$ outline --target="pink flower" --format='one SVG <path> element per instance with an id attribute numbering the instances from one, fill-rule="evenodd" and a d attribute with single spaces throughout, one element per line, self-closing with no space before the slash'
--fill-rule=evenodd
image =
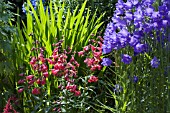
<path id="1" fill-rule="evenodd" d="M 36 80 L 32 80 L 28 82 L 29 85 L 33 84 L 35 81 Z"/>
<path id="2" fill-rule="evenodd" d="M 48 72 L 45 72 L 44 71 L 43 76 L 47 78 L 49 76 Z"/>
<path id="3" fill-rule="evenodd" d="M 89 46 L 87 46 L 83 47 L 83 49 L 84 51 L 88 51 L 89 50 Z"/>
<path id="4" fill-rule="evenodd" d="M 51 59 L 47 59 L 47 61 L 51 64 L 55 64 L 56 62 Z"/>
<path id="5" fill-rule="evenodd" d="M 91 58 L 86 58 L 84 61 L 84 63 L 86 63 L 88 67 L 92 65 L 94 60 Z"/>
<path id="6" fill-rule="evenodd" d="M 102 49 L 102 42 L 98 41 L 98 43 Z"/>
<path id="7" fill-rule="evenodd" d="M 10 102 L 11 100 L 11 98 L 9 98 L 7 104 L 6 103 L 5 107 L 3 111 L 5 111 L 2 113 L 18 113 L 12 106 Z"/>
<path id="8" fill-rule="evenodd" d="M 43 66 L 41 68 L 43 72 L 48 71 L 48 67 L 44 64 L 40 65 Z"/>
<path id="9" fill-rule="evenodd" d="M 20 73 L 19 76 L 24 76 L 25 74 L 24 73 Z"/>
<path id="10" fill-rule="evenodd" d="M 45 78 L 41 81 L 41 85 L 45 85 L 46 83 L 46 79 Z"/>
<path id="11" fill-rule="evenodd" d="M 102 54 L 102 52 L 93 52 L 94 56 L 94 57 L 99 58 L 100 58 L 100 57 Z"/>
<path id="12" fill-rule="evenodd" d="M 20 88 L 18 91 L 18 93 L 20 93 L 24 91 L 24 88 Z"/>
<path id="13" fill-rule="evenodd" d="M 52 55 L 52 56 L 54 59 L 55 61 L 58 57 L 58 53 L 57 55 Z"/>
<path id="14" fill-rule="evenodd" d="M 65 67 L 63 63 L 57 63 L 54 65 L 54 69 L 64 70 Z"/>
<path id="15" fill-rule="evenodd" d="M 53 75 L 57 76 L 57 73 L 60 71 L 57 69 L 52 69 L 51 72 Z"/>
<path id="16" fill-rule="evenodd" d="M 36 57 L 32 57 L 30 63 L 32 65 L 34 65 L 35 64 L 37 60 Z"/>
<path id="17" fill-rule="evenodd" d="M 36 83 L 39 84 L 41 84 L 41 80 L 39 79 L 37 79 Z"/>
<path id="18" fill-rule="evenodd" d="M 25 82 L 25 79 L 20 79 L 18 82 L 18 84 L 21 84 Z"/>
<path id="19" fill-rule="evenodd" d="M 84 51 L 80 51 L 79 53 L 78 51 L 78 56 L 84 56 Z"/>
<path id="20" fill-rule="evenodd" d="M 75 61 L 74 56 L 73 54 L 70 60 L 70 62 L 74 62 Z"/>
<path id="21" fill-rule="evenodd" d="M 78 90 L 79 91 L 75 91 L 74 95 L 76 96 L 80 96 L 81 94 L 82 93 Z"/>
<path id="22" fill-rule="evenodd" d="M 96 82 L 98 81 L 98 77 L 92 76 L 90 76 L 90 79 L 88 81 L 89 83 Z"/>
<path id="23" fill-rule="evenodd" d="M 40 89 L 39 88 L 35 88 L 32 90 L 32 94 L 36 95 L 40 94 Z"/>
<path id="24" fill-rule="evenodd" d="M 75 92 L 77 87 L 76 85 L 72 85 L 70 91 L 71 92 Z"/>
<path id="25" fill-rule="evenodd" d="M 92 44 L 91 46 L 91 50 L 94 51 L 96 50 L 96 46 L 95 48 Z"/>
<path id="26" fill-rule="evenodd" d="M 32 80 L 34 76 L 35 75 L 28 75 L 30 76 L 26 76 L 27 81 L 28 80 Z"/>

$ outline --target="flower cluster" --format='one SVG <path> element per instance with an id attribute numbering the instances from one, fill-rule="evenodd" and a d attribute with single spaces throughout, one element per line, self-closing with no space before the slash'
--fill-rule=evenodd
<path id="1" fill-rule="evenodd" d="M 64 88 L 73 93 L 74 93 L 75 96 L 79 96 L 81 93 L 78 89 L 76 85 L 74 84 L 75 80 L 77 77 L 77 68 L 79 67 L 79 63 L 74 59 L 74 55 L 72 55 L 70 54 L 72 53 L 71 49 L 68 49 L 68 51 L 64 50 L 61 49 L 61 45 L 63 41 L 62 40 L 55 44 L 53 44 L 54 48 L 54 49 L 51 56 L 49 58 L 45 58 L 44 52 L 45 50 L 45 48 L 32 48 L 32 51 L 35 51 L 35 53 L 39 52 L 37 57 L 35 56 L 31 57 L 31 59 L 30 64 L 34 72 L 34 74 L 29 74 L 31 75 L 26 76 L 22 73 L 18 76 L 22 76 L 25 78 L 18 81 L 18 84 L 22 84 L 26 83 L 28 84 L 28 88 L 32 87 L 32 94 L 33 94 L 37 95 L 41 93 L 39 87 L 34 87 L 34 84 L 37 84 L 38 86 L 42 86 L 46 84 L 46 81 L 50 74 L 51 75 L 58 77 L 60 77 L 64 80 L 65 80 L 64 84 L 62 82 L 59 86 L 59 88 Z M 21 88 L 17 91 L 20 93 L 26 88 Z M 69 62 L 68 61 L 68 55 L 71 55 Z M 37 41 L 36 43 L 38 44 Z M 66 85 L 67 83 L 67 86 L 64 85 Z M 50 67 L 52 68 L 49 68 Z"/>
<path id="2" fill-rule="evenodd" d="M 100 70 L 101 70 L 102 65 L 101 67 L 100 63 L 102 59 L 100 58 L 102 54 L 102 40 L 104 40 L 100 37 L 99 36 L 100 40 L 100 41 L 91 40 L 91 41 L 93 44 L 91 44 L 88 45 L 83 48 L 83 51 L 78 52 L 78 55 L 81 56 L 90 56 L 85 58 L 87 59 L 84 60 L 84 64 L 85 62 L 88 68 L 89 67 L 91 71 Z M 98 45 L 96 46 L 94 46 L 94 44 L 96 44 Z M 92 54 L 92 55 L 89 54 L 93 53 Z"/>
<path id="3" fill-rule="evenodd" d="M 122 0 L 118 0 L 118 2 L 116 5 L 116 9 L 113 16 L 111 21 L 108 25 L 105 31 L 104 38 L 104 40 L 102 48 L 104 54 L 108 54 L 108 53 L 112 52 L 112 49 L 117 50 L 128 47 L 132 48 L 134 52 L 134 55 L 136 55 L 149 51 L 149 46 L 150 46 L 147 41 L 151 39 L 152 43 L 155 41 L 160 41 L 160 36 L 162 40 L 167 40 L 166 33 L 166 31 L 165 33 L 167 27 L 170 26 L 170 7 L 168 7 L 170 4 L 167 0 L 163 0 L 161 4 L 158 8 L 153 7 L 154 1 L 155 0 L 127 0 L 127 3 Z M 123 58 L 122 60 L 125 64 L 129 64 L 129 62 L 124 62 Z M 160 31 L 162 35 L 161 37 L 160 35 Z"/>
<path id="4" fill-rule="evenodd" d="M 98 77 L 92 76 L 90 76 L 90 79 L 88 81 L 89 83 L 96 82 L 98 81 Z"/>
<path id="5" fill-rule="evenodd" d="M 90 67 L 90 71 L 93 72 L 97 70 L 101 70 L 102 67 L 100 63 L 101 63 L 102 59 L 101 60 L 102 50 L 102 46 L 103 38 L 100 36 L 98 36 L 99 41 L 97 40 L 91 39 L 93 40 L 88 41 L 90 42 L 90 44 L 84 47 L 83 46 L 83 51 L 78 52 L 78 55 L 82 57 L 85 56 L 87 57 L 85 59 L 84 62 L 86 64 L 89 69 Z M 96 77 L 92 75 L 92 77 L 91 75 L 88 81 L 89 83 L 93 82 L 97 82 L 98 81 L 98 77 Z"/>
<path id="6" fill-rule="evenodd" d="M 12 101 L 16 102 L 14 101 L 16 101 L 16 97 L 10 97 L 7 102 L 6 107 L 5 105 L 4 112 L 2 113 L 9 113 L 13 112 L 14 113 L 19 113 L 12 107 L 11 102 Z"/>

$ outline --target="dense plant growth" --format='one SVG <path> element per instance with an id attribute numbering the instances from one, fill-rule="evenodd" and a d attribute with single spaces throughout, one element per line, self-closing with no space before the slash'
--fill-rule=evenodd
<path id="1" fill-rule="evenodd" d="M 87 0 L 83 1 L 75 0 L 71 1 L 67 0 L 29 0 L 23 1 L 22 10 L 25 17 L 25 21 L 20 14 L 21 7 L 16 15 L 15 22 L 13 22 L 13 15 L 10 10 L 12 4 L 5 1 L 0 2 L 1 9 L 0 12 L 0 70 L 0 112 L 7 113 L 51 113 L 55 112 L 68 113 L 85 113 L 87 112 L 96 113 L 170 113 L 170 103 L 169 98 L 170 92 L 169 88 L 170 78 L 170 59 L 169 53 L 170 36 L 169 32 L 170 22 L 170 2 L 167 0 L 157 1 L 159 0 L 135 0 L 101 1 Z M 109 15 L 113 13 L 112 17 Z"/>

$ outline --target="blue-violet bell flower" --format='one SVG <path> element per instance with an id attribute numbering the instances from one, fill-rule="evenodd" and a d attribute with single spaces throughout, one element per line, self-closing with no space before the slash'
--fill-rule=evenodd
<path id="1" fill-rule="evenodd" d="M 123 54 L 122 56 L 122 60 L 121 61 L 126 64 L 130 64 L 132 61 L 132 57 L 131 56 L 127 54 Z"/>
<path id="2" fill-rule="evenodd" d="M 158 68 L 158 67 L 160 63 L 161 62 L 157 59 L 158 58 L 154 56 L 154 58 L 150 61 L 152 62 L 150 62 L 152 67 L 154 68 Z"/>
<path id="3" fill-rule="evenodd" d="M 110 66 L 112 64 L 112 60 L 108 58 L 103 58 L 102 61 L 101 65 L 102 64 L 104 66 Z"/>
<path id="4" fill-rule="evenodd" d="M 136 83 L 138 82 L 138 77 L 136 76 L 133 77 L 133 82 Z"/>

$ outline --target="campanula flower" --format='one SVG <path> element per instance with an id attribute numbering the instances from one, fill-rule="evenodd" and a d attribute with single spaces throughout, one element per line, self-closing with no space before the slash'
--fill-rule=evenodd
<path id="1" fill-rule="evenodd" d="M 110 66 L 112 64 L 112 60 L 108 58 L 103 58 L 102 61 L 101 65 L 102 64 L 104 66 Z"/>
<path id="2" fill-rule="evenodd" d="M 158 58 L 154 56 L 154 58 L 150 61 L 152 62 L 150 62 L 152 67 L 154 68 L 158 68 L 158 67 L 160 63 L 161 62 L 157 59 Z"/>
<path id="3" fill-rule="evenodd" d="M 126 64 L 130 64 L 132 61 L 132 57 L 127 54 L 123 54 L 122 56 L 122 60 L 121 61 Z"/>
<path id="4" fill-rule="evenodd" d="M 136 76 L 133 77 L 133 82 L 136 83 L 138 82 L 138 77 Z"/>

